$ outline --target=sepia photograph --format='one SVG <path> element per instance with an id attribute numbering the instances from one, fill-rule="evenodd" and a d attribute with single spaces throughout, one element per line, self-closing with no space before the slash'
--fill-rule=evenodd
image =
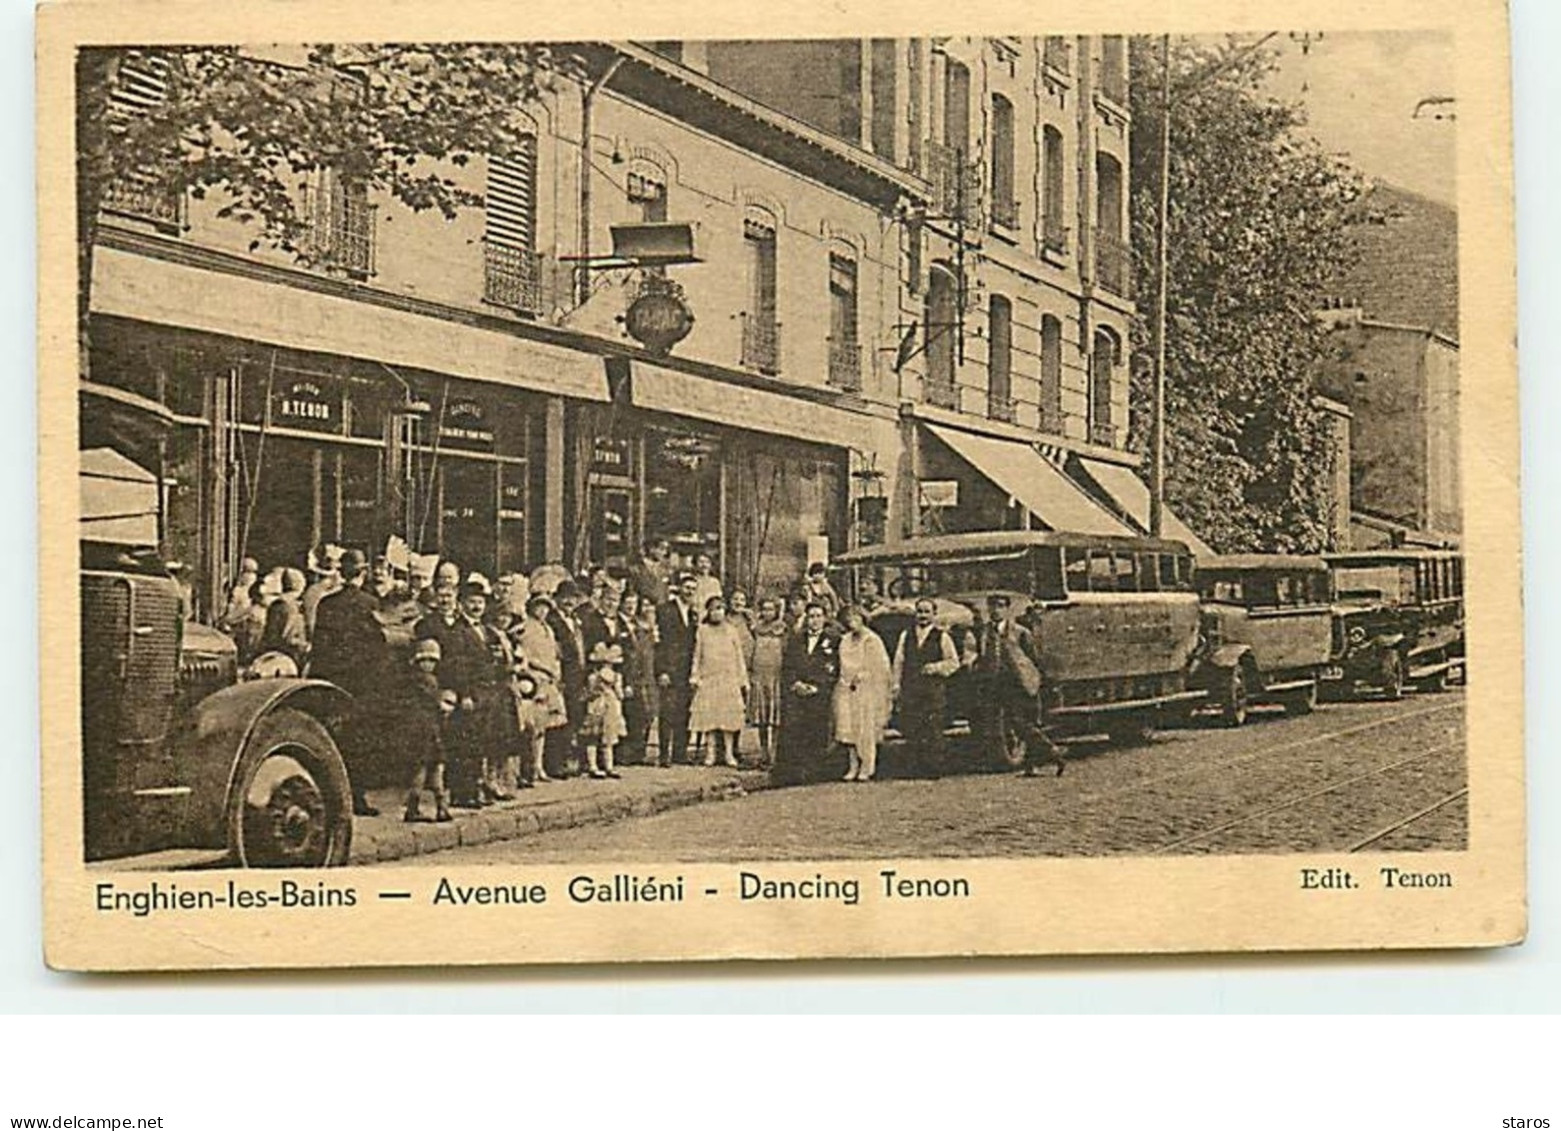
<path id="1" fill-rule="evenodd" d="M 59 586 L 75 564 L 73 636 L 52 639 L 79 729 L 44 736 L 51 868 L 71 873 L 71 928 L 190 930 L 173 918 L 299 909 L 341 916 L 341 961 L 368 960 L 387 914 L 545 905 L 546 915 L 633 914 L 764 915 L 730 954 L 892 953 L 915 919 L 881 919 L 833 941 L 803 906 L 878 904 L 913 914 L 1001 916 L 1055 864 L 1176 866 L 1229 894 L 1218 870 L 1250 859 L 1288 899 L 1370 900 L 1381 922 L 1442 920 L 1473 884 L 1470 710 L 1480 695 L 1520 696 L 1521 639 L 1502 636 L 1465 664 L 1465 580 L 1516 606 L 1515 564 L 1467 535 L 1466 506 L 1517 529 L 1516 494 L 1471 494 L 1468 452 L 1515 445 L 1515 433 L 1468 432 L 1471 404 L 1516 397 L 1510 358 L 1461 376 L 1460 43 L 1451 20 L 1437 25 L 991 35 L 667 39 L 194 36 L 55 37 L 63 77 L 50 128 L 73 167 L 74 199 L 43 197 L 76 252 L 54 301 L 59 382 L 40 386 L 72 423 L 43 494 L 62 498 Z M 1487 842 L 1517 861 L 1497 899 L 1522 912 L 1521 734 L 1485 746 L 1518 783 L 1516 822 Z M 581 957 L 705 957 L 724 953 L 676 934 Z M 515 940 L 459 961 L 569 960 L 575 953 Z M 137 958 L 101 943 L 88 966 L 160 964 L 152 938 Z M 1480 928 L 1439 945 L 1515 938 L 1482 912 Z M 1373 927 L 1330 945 L 1396 945 Z M 934 933 L 905 952 L 960 950 Z M 1488 107 L 1476 128 L 1510 146 Z M 1510 230 L 1485 251 L 1510 263 Z"/>

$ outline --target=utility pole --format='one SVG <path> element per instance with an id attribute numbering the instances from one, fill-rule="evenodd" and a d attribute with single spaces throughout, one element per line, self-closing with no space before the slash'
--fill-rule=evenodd
<path id="1" fill-rule="evenodd" d="M 1153 382 L 1150 535 L 1161 538 L 1163 530 L 1165 483 L 1166 324 L 1167 320 L 1171 90 L 1170 36 L 1163 35 L 1161 44 L 1162 78 L 1162 95 L 1160 133 L 1160 177 L 1157 216 L 1157 273 L 1156 306 L 1152 332 L 1155 355 Z"/>

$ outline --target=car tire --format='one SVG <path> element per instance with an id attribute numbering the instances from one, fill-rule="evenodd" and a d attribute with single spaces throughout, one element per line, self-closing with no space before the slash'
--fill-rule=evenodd
<path id="1" fill-rule="evenodd" d="M 1293 716 L 1309 715 L 1315 708 L 1318 701 L 1318 684 L 1314 679 L 1304 688 L 1290 694 L 1284 704 L 1286 713 Z"/>
<path id="2" fill-rule="evenodd" d="M 1145 744 L 1151 740 L 1155 732 L 1154 724 L 1148 717 L 1134 715 L 1121 720 L 1114 721 L 1107 729 L 1108 739 L 1113 746 L 1131 746 Z"/>
<path id="3" fill-rule="evenodd" d="M 1392 702 L 1401 699 L 1405 691 L 1406 672 L 1403 654 L 1398 649 L 1390 649 L 1384 657 L 1381 676 L 1383 696 Z"/>
<path id="4" fill-rule="evenodd" d="M 1221 719 L 1225 726 L 1235 728 L 1244 725 L 1247 720 L 1250 706 L 1246 670 L 1244 665 L 1238 663 L 1231 668 L 1221 694 Z"/>
<path id="5" fill-rule="evenodd" d="M 349 861 L 352 827 L 352 796 L 347 772 L 338 747 L 325 727 L 315 717 L 293 708 L 283 707 L 267 712 L 252 727 L 238 761 L 228 805 L 228 843 L 230 858 L 234 866 L 306 868 L 342 866 Z"/>

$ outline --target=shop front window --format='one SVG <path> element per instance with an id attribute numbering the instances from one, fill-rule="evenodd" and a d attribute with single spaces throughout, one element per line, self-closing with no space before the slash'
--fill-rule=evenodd
<path id="1" fill-rule="evenodd" d="M 647 432 L 645 463 L 645 540 L 667 537 L 677 552 L 687 556 L 704 551 L 719 559 L 721 544 L 721 445 L 717 438 L 695 433 L 654 429 Z"/>

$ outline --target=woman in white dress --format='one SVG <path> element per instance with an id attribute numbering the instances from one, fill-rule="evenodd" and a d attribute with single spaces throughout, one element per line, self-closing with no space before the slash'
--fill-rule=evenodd
<path id="1" fill-rule="evenodd" d="M 724 598 L 712 596 L 705 605 L 705 618 L 698 628 L 689 683 L 693 693 L 689 719 L 690 732 L 706 735 L 704 765 L 715 765 L 718 743 L 722 748 L 721 758 L 724 765 L 735 768 L 738 739 L 744 726 L 749 681 L 742 633 L 727 619 Z"/>
<path id="2" fill-rule="evenodd" d="M 850 763 L 844 781 L 871 781 L 875 775 L 878 744 L 889 717 L 891 705 L 891 664 L 881 638 L 868 627 L 862 609 L 849 605 L 840 615 L 845 631 L 839 643 L 839 678 L 834 691 L 833 718 L 835 740 L 848 748 Z"/>

